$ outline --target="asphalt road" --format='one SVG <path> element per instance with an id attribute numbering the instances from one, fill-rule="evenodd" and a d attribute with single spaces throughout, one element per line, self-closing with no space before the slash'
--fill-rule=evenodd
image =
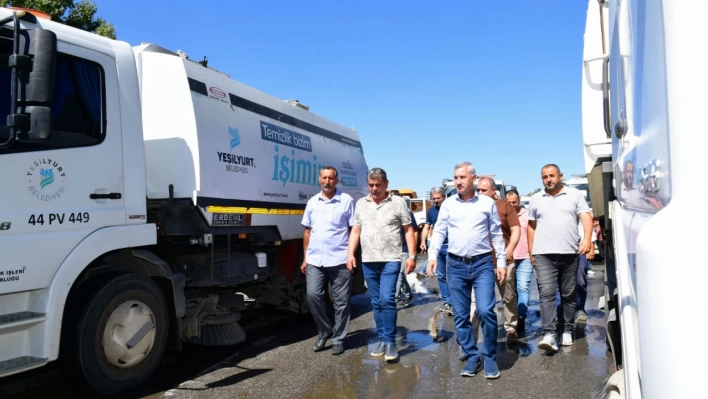
<path id="1" fill-rule="evenodd" d="M 436 279 L 419 280 L 413 275 L 408 276 L 416 293 L 410 306 L 400 310 L 398 316 L 400 362 L 392 364 L 368 356 L 369 349 L 377 341 L 368 294 L 353 297 L 352 317 L 343 356 L 331 356 L 329 342 L 326 351 L 315 353 L 311 349 L 317 334 L 311 319 L 286 313 L 252 314 L 244 326 L 249 335 L 247 341 L 234 347 L 214 348 L 187 346 L 184 352 L 167 354 L 155 375 L 145 385 L 119 396 L 123 398 L 307 398 L 467 398 L 471 395 L 524 398 L 549 398 L 586 397 L 603 382 L 611 362 L 606 350 L 603 312 L 597 309 L 597 300 L 603 291 L 603 267 L 594 264 L 595 275 L 589 277 L 588 322 L 576 326 L 574 345 L 553 354 L 536 348 L 540 337 L 540 317 L 538 313 L 538 297 L 533 280 L 531 301 L 526 333 L 517 344 L 507 344 L 499 310 L 500 329 L 497 347 L 501 378 L 497 380 L 486 380 L 481 373 L 471 378 L 460 377 L 459 373 L 464 364 L 458 360 L 460 353 L 455 339 L 453 319 L 436 312 L 440 304 Z M 4 398 L 74 398 L 79 397 L 63 381 L 58 371 L 51 367 L 0 381 Z"/>

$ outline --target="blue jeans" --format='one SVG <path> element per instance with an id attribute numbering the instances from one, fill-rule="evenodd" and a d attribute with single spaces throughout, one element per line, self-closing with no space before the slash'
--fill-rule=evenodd
<path id="1" fill-rule="evenodd" d="M 402 258 L 400 270 L 397 280 L 395 292 L 396 292 L 396 296 L 400 296 L 401 299 L 409 298 L 412 297 L 412 291 L 410 286 L 407 280 L 407 276 L 404 265 L 405 260 L 407 260 L 409 255 L 407 251 L 402 253 L 401 260 Z"/>
<path id="2" fill-rule="evenodd" d="M 444 303 L 452 303 L 451 295 L 447 277 L 446 266 L 448 246 L 447 243 L 442 245 L 437 257 L 437 269 L 436 274 L 437 274 L 440 292 L 440 295 Z"/>
<path id="3" fill-rule="evenodd" d="M 452 297 L 453 314 L 457 339 L 467 357 L 468 361 L 479 361 L 479 352 L 474 337 L 472 325 L 470 318 L 471 292 L 473 286 L 474 288 L 476 311 L 481 321 L 484 340 L 482 350 L 482 355 L 485 359 L 496 360 L 496 349 L 498 329 L 497 316 L 494 310 L 495 298 L 495 273 L 491 253 L 481 255 L 473 259 L 472 263 L 459 262 L 449 258 L 447 260 L 447 268 L 450 292 Z"/>
<path id="4" fill-rule="evenodd" d="M 520 260 L 515 260 L 516 268 L 516 275 L 518 298 L 518 316 L 521 318 L 526 318 L 528 313 L 528 305 L 530 294 L 530 283 L 533 273 L 533 267 L 529 259 L 522 259 Z"/>
<path id="5" fill-rule="evenodd" d="M 428 260 L 426 260 L 422 268 L 421 273 L 424 274 L 426 273 L 428 262 Z M 426 243 L 427 248 L 431 247 L 430 246 L 430 240 L 428 239 L 427 238 Z"/>
<path id="6" fill-rule="evenodd" d="M 362 267 L 371 300 L 372 308 L 379 340 L 388 343 L 395 343 L 395 333 L 397 320 L 396 299 L 396 284 L 401 267 L 399 260 L 394 262 L 363 262 Z"/>

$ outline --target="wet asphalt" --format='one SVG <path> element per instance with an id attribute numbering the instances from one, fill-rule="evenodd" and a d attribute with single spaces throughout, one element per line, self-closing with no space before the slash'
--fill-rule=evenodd
<path id="1" fill-rule="evenodd" d="M 348 336 L 345 341 L 345 353 L 339 356 L 331 356 L 331 342 L 323 352 L 313 353 L 312 347 L 317 335 L 313 322 L 307 317 L 291 317 L 263 336 L 250 336 L 246 344 L 238 347 L 231 354 L 224 352 L 224 359 L 195 376 L 164 392 L 160 398 L 304 398 L 455 398 L 512 396 L 516 398 L 588 398 L 594 389 L 602 385 L 611 364 L 605 341 L 604 312 L 597 309 L 598 299 L 603 293 L 604 266 L 596 263 L 592 265 L 595 274 L 588 277 L 587 323 L 576 324 L 574 345 L 562 348 L 556 353 L 537 349 L 541 331 L 537 289 L 534 278 L 525 335 L 521 334 L 519 344 L 507 344 L 502 313 L 497 307 L 500 328 L 497 343 L 497 360 L 502 376 L 497 380 L 487 380 L 481 373 L 473 377 L 461 377 L 459 373 L 464 365 L 459 359 L 460 351 L 455 339 L 453 319 L 438 312 L 440 303 L 436 279 L 425 278 L 420 281 L 414 273 L 408 276 L 415 294 L 413 302 L 398 312 L 398 342 L 400 361 L 390 364 L 367 354 L 377 340 L 368 294 L 352 297 L 352 313 Z"/>

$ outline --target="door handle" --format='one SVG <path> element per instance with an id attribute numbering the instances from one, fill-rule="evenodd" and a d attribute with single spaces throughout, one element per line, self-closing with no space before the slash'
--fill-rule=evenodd
<path id="1" fill-rule="evenodd" d="M 100 199 L 121 199 L 122 197 L 121 193 L 113 193 L 101 194 L 97 194 L 93 193 L 95 194 L 90 194 L 90 199 L 95 199 L 93 200 Z"/>

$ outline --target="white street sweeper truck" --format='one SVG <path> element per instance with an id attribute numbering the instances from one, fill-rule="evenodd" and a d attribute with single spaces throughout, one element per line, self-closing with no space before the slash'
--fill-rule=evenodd
<path id="1" fill-rule="evenodd" d="M 365 195 L 367 166 L 357 132 L 315 115 L 297 102 L 285 102 L 231 79 L 225 74 L 150 43 L 135 47 L 33 16 L 30 12 L 0 9 L 0 125 L 0 282 L 0 377 L 38 367 L 58 359 L 75 385 L 104 394 L 114 394 L 142 383 L 153 373 L 166 347 L 178 350 L 184 341 L 208 345 L 236 344 L 246 338 L 238 322 L 242 311 L 255 304 L 292 307 L 306 313 L 304 277 L 297 271 L 302 258 L 302 216 L 307 200 L 320 191 L 317 174 L 323 165 L 333 166 L 340 171 L 340 188 L 357 199 Z"/>

